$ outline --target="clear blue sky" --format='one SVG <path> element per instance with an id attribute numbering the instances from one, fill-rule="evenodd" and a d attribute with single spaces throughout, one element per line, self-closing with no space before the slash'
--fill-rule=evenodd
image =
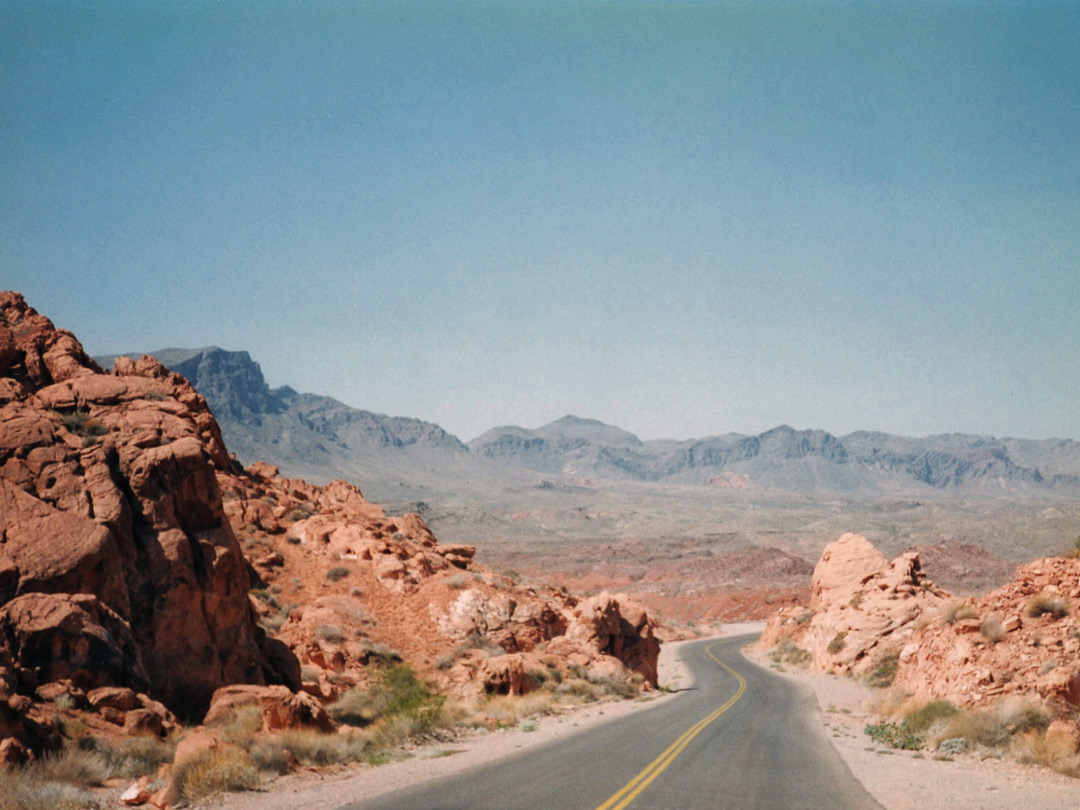
<path id="1" fill-rule="evenodd" d="M 380 412 L 428 419 L 467 439 L 496 424 L 538 425 L 568 413 L 599 418 L 651 438 L 761 431 L 780 423 L 833 430 L 877 429 L 913 435 L 955 431 L 1036 437 L 1080 437 L 1080 3 L 370 2 L 0 2 L 0 288 L 13 288 L 97 354 L 214 344 L 252 352 L 269 380 Z"/>

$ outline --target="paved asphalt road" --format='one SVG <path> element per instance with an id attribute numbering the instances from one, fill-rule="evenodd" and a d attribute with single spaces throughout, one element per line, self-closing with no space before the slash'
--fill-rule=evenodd
<path id="1" fill-rule="evenodd" d="M 570 738 L 474 769 L 347 806 L 347 810 L 705 810 L 881 810 L 839 758 L 822 728 L 812 693 L 746 661 L 738 651 L 752 636 L 687 644 L 682 653 L 695 678 L 695 687 L 678 694 L 674 699 Z"/>

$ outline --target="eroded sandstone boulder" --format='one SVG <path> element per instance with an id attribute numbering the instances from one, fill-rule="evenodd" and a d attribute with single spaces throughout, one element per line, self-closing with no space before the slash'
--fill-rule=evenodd
<path id="1" fill-rule="evenodd" d="M 900 650 L 914 635 L 918 618 L 937 616 L 949 595 L 935 587 L 923 574 L 917 553 L 903 554 L 890 562 L 862 536 L 848 533 L 826 547 L 812 575 L 810 608 L 794 606 L 782 609 L 769 622 L 758 644 L 769 649 L 787 638 L 810 653 L 813 667 L 824 671 L 865 673 L 874 667 L 877 659 L 891 650 Z"/>

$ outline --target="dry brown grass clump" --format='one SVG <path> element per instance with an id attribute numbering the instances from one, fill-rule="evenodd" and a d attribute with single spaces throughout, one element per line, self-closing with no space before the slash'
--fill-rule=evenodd
<path id="1" fill-rule="evenodd" d="M 299 729 L 260 739 L 251 745 L 250 754 L 254 763 L 260 770 L 283 773 L 288 770 L 289 762 L 286 752 L 290 753 L 301 765 L 318 767 L 336 764 L 364 761 L 370 757 L 375 747 L 371 734 L 357 731 L 345 734 L 328 734 L 313 730 Z"/>
<path id="2" fill-rule="evenodd" d="M 261 707 L 256 703 L 248 703 L 239 706 L 232 710 L 219 727 L 219 732 L 223 740 L 228 743 L 244 746 L 248 744 L 255 734 L 261 730 L 263 725 L 263 717 Z"/>
<path id="3" fill-rule="evenodd" d="M 32 769 L 19 769 L 9 770 L 0 768 L 0 810 L 79 810 L 83 808 L 96 806 L 93 796 L 87 792 L 69 784 L 46 781 L 36 775 Z"/>
<path id="4" fill-rule="evenodd" d="M 1080 778 L 1080 752 L 1077 751 L 1074 739 L 1068 733 L 1055 733 L 1055 729 L 1051 728 L 1043 731 L 1034 730 L 1018 738 L 1014 748 L 1018 759 L 1023 762 L 1038 764 L 1073 778 Z"/>
<path id="5" fill-rule="evenodd" d="M 939 723 L 928 723 L 928 742 L 935 748 L 943 741 L 949 739 L 964 739 L 971 748 L 977 747 L 1001 753 L 1006 752 L 1018 737 L 1033 731 L 1041 733 L 1049 724 L 1049 717 L 1040 705 L 1027 698 L 1014 697 L 1006 699 L 986 708 L 950 710 L 946 701 L 938 701 L 922 709 Z M 943 710 L 932 711 L 936 705 Z"/>
<path id="6" fill-rule="evenodd" d="M 259 771 L 249 752 L 237 747 L 230 746 L 202 750 L 174 766 L 173 777 L 180 798 L 190 802 L 221 792 L 256 789 L 259 783 Z"/>
<path id="7" fill-rule="evenodd" d="M 974 606 L 961 600 L 954 600 L 947 605 L 942 609 L 941 616 L 943 621 L 948 624 L 953 624 L 960 620 L 978 618 L 978 613 Z"/>
<path id="8" fill-rule="evenodd" d="M 1002 623 L 999 617 L 995 615 L 989 615 L 982 623 L 980 627 L 980 633 L 984 640 L 991 644 L 996 644 L 1004 638 L 1006 633 Z"/>
<path id="9" fill-rule="evenodd" d="M 1068 614 L 1069 608 L 1067 599 L 1059 594 L 1044 591 L 1028 599 L 1025 608 L 1025 612 L 1027 616 L 1035 618 L 1045 615 L 1049 615 L 1058 620 Z"/>
<path id="10" fill-rule="evenodd" d="M 552 692 L 545 690 L 538 690 L 523 696 L 509 696 L 501 695 L 489 696 L 478 705 L 471 720 L 471 725 L 483 725 L 489 717 L 498 727 L 510 727 L 518 724 L 521 720 L 541 716 L 552 712 L 557 702 L 557 698 Z"/>

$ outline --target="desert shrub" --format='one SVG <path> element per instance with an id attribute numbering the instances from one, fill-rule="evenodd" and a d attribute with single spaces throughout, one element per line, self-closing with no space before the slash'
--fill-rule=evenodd
<path id="1" fill-rule="evenodd" d="M 839 653 L 844 649 L 846 642 L 846 632 L 838 632 L 829 643 L 826 648 L 827 652 L 832 655 L 835 655 Z"/>
<path id="2" fill-rule="evenodd" d="M 380 659 L 386 663 L 393 663 L 401 660 L 400 653 L 382 642 L 375 642 L 370 639 L 365 638 L 361 642 L 363 653 L 370 658 L 372 657 Z"/>
<path id="3" fill-rule="evenodd" d="M 69 431 L 85 438 L 103 436 L 110 430 L 96 419 L 91 417 L 88 410 L 76 410 L 75 411 L 61 414 L 61 418 L 64 425 Z"/>
<path id="4" fill-rule="evenodd" d="M 554 689 L 557 695 L 583 700 L 588 703 L 597 700 L 602 696 L 602 690 L 596 685 L 581 677 L 573 676 L 565 679 Z"/>
<path id="5" fill-rule="evenodd" d="M 1070 558 L 1080 558 L 1080 535 L 1065 549 L 1064 556 Z"/>
<path id="6" fill-rule="evenodd" d="M 0 810 L 79 810 L 97 805 L 94 797 L 87 792 L 71 785 L 54 782 L 43 781 L 30 769 L 25 770 L 0 768 Z"/>
<path id="7" fill-rule="evenodd" d="M 643 679 L 640 674 L 623 671 L 610 675 L 590 678 L 590 681 L 600 687 L 604 693 L 625 699 L 636 697 L 640 692 Z"/>
<path id="8" fill-rule="evenodd" d="M 340 626 L 334 625 L 321 625 L 316 628 L 317 635 L 323 640 L 329 643 L 339 644 L 345 642 L 345 636 Z"/>
<path id="9" fill-rule="evenodd" d="M 522 696 L 499 695 L 487 697 L 477 709 L 484 719 L 493 719 L 499 727 L 508 727 L 519 724 L 522 720 L 551 713 L 555 704 L 555 696 L 546 690 L 532 692 Z"/>
<path id="10" fill-rule="evenodd" d="M 309 504 L 305 503 L 297 506 L 288 512 L 286 516 L 288 520 L 295 522 L 308 518 L 315 514 L 317 510 Z"/>
<path id="11" fill-rule="evenodd" d="M 871 688 L 882 689 L 892 686 L 898 670 L 900 652 L 896 649 L 890 648 L 880 653 L 874 661 L 874 667 L 867 676 L 867 683 Z"/>
<path id="12" fill-rule="evenodd" d="M 57 753 L 45 756 L 35 765 L 35 775 L 43 781 L 64 783 L 79 786 L 100 786 L 110 776 L 108 760 L 96 750 L 86 750 L 80 747 L 67 747 Z"/>
<path id="13" fill-rule="evenodd" d="M 175 742 L 144 736 L 131 737 L 108 741 L 96 737 L 88 736 L 77 741 L 79 749 L 96 753 L 102 757 L 106 764 L 106 778 L 135 778 L 156 772 L 163 763 L 171 761 L 175 750 Z"/>
<path id="14" fill-rule="evenodd" d="M 424 734 L 430 730 L 430 724 L 425 722 L 422 718 L 410 713 L 394 713 L 383 718 L 375 732 L 375 740 L 378 745 L 385 747 L 396 747 Z"/>
<path id="15" fill-rule="evenodd" d="M 259 621 L 259 625 L 268 635 L 273 636 L 287 622 L 288 616 L 288 611 L 280 611 L 272 615 L 264 618 Z"/>
<path id="16" fill-rule="evenodd" d="M 980 627 L 980 633 L 984 640 L 991 644 L 996 644 L 1004 638 L 1006 633 L 1000 618 L 995 615 L 990 615 L 982 623 Z"/>
<path id="17" fill-rule="evenodd" d="M 181 799 L 191 802 L 220 792 L 255 789 L 259 783 L 258 769 L 247 751 L 232 747 L 220 747 L 201 751 L 175 765 L 173 771 L 173 777 Z"/>
<path id="18" fill-rule="evenodd" d="M 548 683 L 551 678 L 551 672 L 549 669 L 540 667 L 533 667 L 526 670 L 526 676 L 537 688 L 542 688 Z"/>
<path id="19" fill-rule="evenodd" d="M 936 700 L 921 706 L 907 713 L 904 722 L 910 731 L 917 732 L 922 732 L 928 729 L 936 722 L 953 717 L 961 711 L 954 704 L 947 700 Z"/>
<path id="20" fill-rule="evenodd" d="M 260 706 L 256 703 L 248 703 L 236 707 L 228 716 L 220 726 L 220 732 L 223 740 L 227 742 L 246 746 L 250 741 L 263 727 L 263 715 Z"/>
<path id="21" fill-rule="evenodd" d="M 467 635 L 461 644 L 456 648 L 455 652 L 462 655 L 473 649 L 479 649 L 489 657 L 496 655 L 501 655 L 506 652 L 502 647 L 493 641 L 487 636 L 480 633 L 474 632 Z"/>
<path id="22" fill-rule="evenodd" d="M 809 609 L 800 614 L 795 620 L 795 623 L 800 626 L 808 624 L 815 614 L 815 610 Z"/>
<path id="23" fill-rule="evenodd" d="M 320 625 L 315 629 L 318 636 L 329 643 L 340 643 L 344 641 L 344 636 L 340 627 L 333 625 Z"/>
<path id="24" fill-rule="evenodd" d="M 966 619 L 977 618 L 978 614 L 977 610 L 970 604 L 961 600 L 954 600 L 944 607 L 941 612 L 942 620 L 949 625 L 954 624 L 958 621 Z"/>
<path id="25" fill-rule="evenodd" d="M 866 726 L 864 732 L 874 741 L 891 748 L 903 750 L 917 750 L 923 747 L 924 739 L 921 735 L 915 733 L 903 723 L 892 723 L 885 722 Z"/>
<path id="26" fill-rule="evenodd" d="M 438 719 L 444 702 L 444 697 L 431 692 L 410 667 L 399 665 L 388 668 L 367 690 L 356 688 L 350 690 L 327 709 L 335 721 L 349 725 L 364 726 L 380 720 L 380 733 L 385 741 L 396 744 L 409 737 L 428 732 Z"/>
<path id="27" fill-rule="evenodd" d="M 310 664 L 304 664 L 301 668 L 301 681 L 304 683 L 313 683 L 319 681 L 322 671 L 320 668 Z"/>
<path id="28" fill-rule="evenodd" d="M 439 656 L 436 660 L 435 664 L 437 669 L 442 670 L 450 669 L 454 664 L 456 660 L 456 656 L 451 653 Z"/>
<path id="29" fill-rule="evenodd" d="M 348 725 L 360 727 L 368 725 L 377 719 L 383 708 L 382 701 L 368 691 L 358 688 L 353 688 L 341 695 L 338 700 L 328 706 L 327 711 L 335 722 Z"/>
<path id="30" fill-rule="evenodd" d="M 436 717 L 444 699 L 440 696 L 433 694 L 409 666 L 400 665 L 391 668 L 385 672 L 380 685 L 387 698 L 383 714 L 411 714 L 421 718 L 426 718 L 430 721 Z"/>
<path id="31" fill-rule="evenodd" d="M 468 584 L 470 580 L 466 574 L 458 573 L 447 577 L 445 581 L 447 586 L 453 589 L 458 590 L 465 588 Z"/>
<path id="32" fill-rule="evenodd" d="M 337 582 L 350 574 L 351 570 L 345 566 L 337 566 L 329 569 L 326 574 L 325 579 L 331 582 Z"/>
<path id="33" fill-rule="evenodd" d="M 1013 750 L 1021 762 L 1038 764 L 1074 778 L 1080 778 L 1080 754 L 1075 747 L 1074 741 L 1069 734 L 1053 734 L 1040 731 L 1033 731 L 1018 737 Z"/>
<path id="34" fill-rule="evenodd" d="M 796 666 L 804 666 L 809 663 L 812 657 L 809 651 L 798 647 L 794 642 L 789 639 L 783 639 L 771 653 L 772 660 L 776 663 L 785 663 Z"/>
<path id="35" fill-rule="evenodd" d="M 283 775 L 289 772 L 294 761 L 287 750 L 273 738 L 265 738 L 257 741 L 253 741 L 248 751 L 254 765 L 261 772 L 277 775 Z"/>
<path id="36" fill-rule="evenodd" d="M 1044 591 L 1030 598 L 1025 605 L 1025 613 L 1030 617 L 1035 618 L 1045 615 L 1049 615 L 1058 620 L 1068 614 L 1068 603 L 1064 596 Z"/>
<path id="37" fill-rule="evenodd" d="M 251 747 L 251 758 L 260 770 L 282 773 L 288 769 L 288 758 L 285 752 L 290 752 L 302 765 L 318 767 L 366 760 L 373 748 L 372 740 L 368 735 L 360 733 L 340 734 L 327 734 L 308 729 L 298 729 L 259 740 Z"/>
<path id="38" fill-rule="evenodd" d="M 938 753 L 944 756 L 951 756 L 963 753 L 968 749 L 967 740 L 961 737 L 945 738 L 938 744 L 937 749 Z"/>
<path id="39" fill-rule="evenodd" d="M 1000 749 L 1009 744 L 1013 737 L 1033 731 L 1038 732 L 1046 729 L 1050 720 L 1039 706 L 1022 699 L 1014 699 L 1001 702 L 994 706 L 976 711 L 960 711 L 948 718 L 944 735 L 948 737 L 961 737 L 972 743 L 993 749 Z"/>

